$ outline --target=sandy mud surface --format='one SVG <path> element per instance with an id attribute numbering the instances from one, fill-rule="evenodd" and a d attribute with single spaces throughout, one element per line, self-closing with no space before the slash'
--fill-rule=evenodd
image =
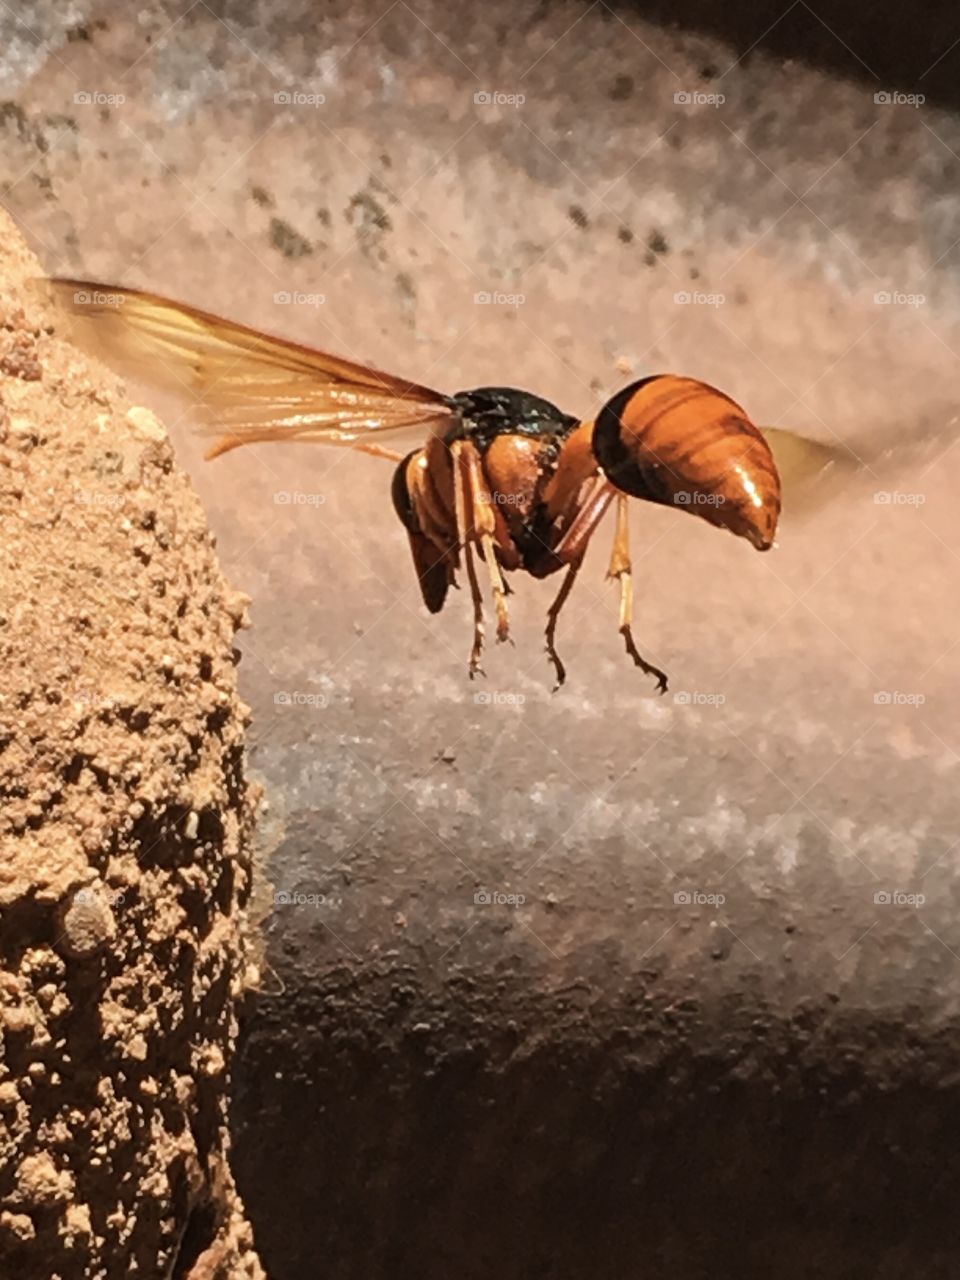
<path id="1" fill-rule="evenodd" d="M 235 1029 L 234 1006 L 246 976 L 244 911 L 250 885 L 249 839 L 255 803 L 242 772 L 244 709 L 236 694 L 233 637 L 244 616 L 244 598 L 232 591 L 219 570 L 200 504 L 176 466 L 164 430 L 150 412 L 130 406 L 117 382 L 51 332 L 51 318 L 22 284 L 39 270 L 6 215 L 0 213 L 0 1274 L 64 1280 L 137 1274 L 152 1277 L 259 1277 L 261 1273 L 226 1162 L 223 1119 L 225 1084 Z"/>

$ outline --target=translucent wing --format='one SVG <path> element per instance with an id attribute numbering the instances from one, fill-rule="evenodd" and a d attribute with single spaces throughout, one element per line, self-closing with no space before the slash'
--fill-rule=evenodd
<path id="1" fill-rule="evenodd" d="M 843 446 L 826 445 L 782 428 L 764 427 L 762 433 L 771 450 L 782 482 L 785 509 L 794 512 L 809 511 L 832 499 L 860 464 L 855 455 Z"/>
<path id="2" fill-rule="evenodd" d="M 212 457 L 244 444 L 263 441 L 316 442 L 348 446 L 375 433 L 391 433 L 415 427 L 441 429 L 457 412 L 442 392 L 288 341 L 150 293 L 60 277 L 47 283 L 59 307 L 70 315 L 77 338 L 127 374 L 196 397 L 196 417 L 201 430 L 218 438 L 206 456 Z"/>

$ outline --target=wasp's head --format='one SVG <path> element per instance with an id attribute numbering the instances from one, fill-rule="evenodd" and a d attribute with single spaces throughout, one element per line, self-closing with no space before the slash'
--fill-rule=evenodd
<path id="1" fill-rule="evenodd" d="M 592 438 L 595 457 L 612 485 L 633 496 L 688 511 L 749 540 L 759 551 L 772 547 L 780 510 L 780 481 L 769 446 L 738 405 L 716 390 L 694 379 L 662 375 L 642 380 L 624 389 L 607 403 L 596 420 Z"/>

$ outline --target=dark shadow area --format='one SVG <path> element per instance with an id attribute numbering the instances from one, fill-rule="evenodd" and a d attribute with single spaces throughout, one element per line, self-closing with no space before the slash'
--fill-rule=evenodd
<path id="1" fill-rule="evenodd" d="M 306 1005 L 264 1000 L 242 1050 L 235 1093 L 235 1170 L 273 1280 L 314 1280 L 319 1264 L 327 1280 L 367 1280 L 371 1277 L 499 1280 L 619 1280 L 777 1277 L 781 1280 L 946 1280 L 958 1274 L 960 1224 L 955 1211 L 960 1169 L 953 1138 L 960 1115 L 957 1096 L 917 1082 L 879 1090 L 868 1069 L 845 1062 L 839 1042 L 815 1067 L 777 1058 L 776 1032 L 759 1059 L 745 1052 L 741 1066 L 720 1051 L 683 1055 L 679 1047 L 650 1063 L 644 1048 L 625 1031 L 604 1042 L 582 1027 L 578 1038 L 509 1044 L 509 1033 L 452 1025 L 458 1014 L 448 1008 L 442 1033 L 409 1027 L 390 1048 L 346 1030 L 304 1037 L 301 1019 Z M 886 1033 L 863 1027 L 863 1042 Z"/>
<path id="2" fill-rule="evenodd" d="M 960 108 L 960 12 L 953 3 L 935 2 L 919 9 L 889 0 L 866 6 L 854 0 L 831 0 L 811 6 L 804 0 L 754 0 L 739 4 L 723 4 L 713 0 L 689 0 L 680 6 L 665 0 L 614 0 L 610 8 L 626 21 L 631 14 L 673 29 L 702 32 L 729 42 L 743 66 L 758 53 L 799 60 L 829 73 L 860 80 L 876 92 L 895 90 L 923 94 L 928 102 L 950 109 Z M 714 80 L 729 69 L 711 61 L 703 67 L 704 80 Z"/>

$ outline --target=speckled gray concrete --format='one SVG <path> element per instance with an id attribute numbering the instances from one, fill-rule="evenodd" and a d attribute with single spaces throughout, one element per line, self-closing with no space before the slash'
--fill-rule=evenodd
<path id="1" fill-rule="evenodd" d="M 816 516 L 785 515 L 778 550 L 765 556 L 677 512 L 634 512 L 640 646 L 671 675 L 671 694 L 658 700 L 619 649 L 602 531 L 560 631 L 571 682 L 553 696 L 540 631 L 553 584 L 514 581 L 514 646 L 491 647 L 483 686 L 466 681 L 469 611 L 461 594 L 439 619 L 425 616 L 390 502 L 387 463 L 309 448 L 242 452 L 206 469 L 175 403 L 158 401 L 210 510 L 228 573 L 255 599 L 241 669 L 255 724 L 252 760 L 271 796 L 264 830 L 275 888 L 326 899 L 278 907 L 267 921 L 265 993 L 252 1009 L 235 1110 L 238 1176 L 273 1277 L 661 1277 L 953 1277 L 956 1273 L 958 963 L 956 601 L 960 581 L 956 394 L 959 123 L 940 109 L 873 101 L 894 86 L 864 70 L 857 83 L 732 49 L 702 36 L 667 34 L 621 10 L 404 4 L 313 11 L 312 5 L 148 11 L 135 29 L 105 5 L 76 4 L 78 31 L 49 58 L 30 52 L 58 20 L 39 5 L 1 69 L 13 99 L 0 127 L 6 203 L 51 269 L 139 283 L 453 390 L 495 382 L 526 386 L 583 415 L 632 377 L 669 368 L 717 382 L 755 415 L 845 445 L 866 464 Z M 521 906 L 477 901 L 481 892 L 524 896 Z M 523 95 L 522 105 L 476 101 L 478 94 Z M 519 304 L 474 301 L 478 294 L 523 296 Z M 76 92 L 124 99 L 74 103 Z"/>

